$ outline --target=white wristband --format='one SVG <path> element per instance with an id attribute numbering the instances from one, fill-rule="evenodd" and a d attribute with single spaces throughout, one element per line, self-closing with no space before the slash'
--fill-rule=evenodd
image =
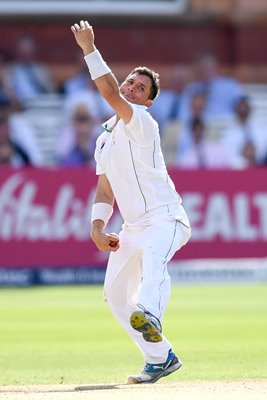
<path id="1" fill-rule="evenodd" d="M 96 203 L 92 205 L 91 219 L 91 223 L 96 220 L 98 219 L 103 221 L 104 222 L 104 226 L 105 228 L 113 212 L 113 208 L 110 204 L 106 203 Z"/>
<path id="2" fill-rule="evenodd" d="M 99 51 L 95 50 L 94 52 L 90 53 L 84 57 L 86 63 L 88 67 L 92 80 L 94 80 L 98 78 L 111 72 L 111 70 L 103 59 Z"/>

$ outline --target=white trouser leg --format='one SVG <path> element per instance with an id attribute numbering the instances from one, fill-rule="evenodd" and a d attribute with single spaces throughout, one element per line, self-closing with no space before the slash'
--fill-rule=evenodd
<path id="1" fill-rule="evenodd" d="M 163 335 L 162 342 L 154 343 L 146 342 L 143 338 L 142 334 L 132 328 L 130 324 L 130 316 L 137 308 L 137 303 L 141 304 L 149 311 L 154 310 L 156 316 L 162 319 L 163 314 L 169 297 L 170 287 L 170 281 L 166 266 L 166 262 L 173 254 L 175 250 L 176 240 L 176 231 L 170 228 L 170 222 L 164 232 L 161 231 L 166 223 L 158 225 L 160 229 L 155 236 L 155 227 L 145 228 L 133 233 L 125 231 L 120 235 L 121 247 L 117 252 L 110 254 L 106 275 L 104 287 L 104 296 L 111 310 L 122 326 L 129 334 L 142 351 L 146 362 L 153 363 L 160 363 L 166 360 L 169 349 L 173 346 Z M 156 247 L 164 247 L 164 251 L 158 251 Z"/>
<path id="2" fill-rule="evenodd" d="M 137 253 L 133 253 L 122 267 L 118 263 L 120 257 L 111 257 L 111 261 L 108 266 L 109 270 L 117 267 L 117 273 L 110 282 L 106 280 L 112 274 L 107 272 L 104 288 L 105 298 L 111 310 L 121 325 L 127 332 L 141 350 L 144 356 L 145 362 L 155 363 L 164 362 L 166 358 L 171 345 L 164 336 L 162 342 L 156 343 L 149 343 L 144 340 L 142 334 L 132 328 L 130 324 L 130 316 L 137 308 L 137 304 L 136 302 L 141 281 L 141 253 L 139 250 Z M 111 253 L 113 254 L 120 255 L 117 253 Z"/>
<path id="3" fill-rule="evenodd" d="M 179 222 L 175 221 L 166 222 L 164 221 L 156 224 L 152 227 L 147 228 L 142 234 L 141 240 L 142 246 L 142 278 L 143 278 L 137 302 L 147 310 L 158 318 L 161 322 L 170 296 L 171 287 L 169 274 L 167 268 L 168 261 L 173 257 L 174 253 L 182 247 L 187 241 L 190 234 L 190 230 Z"/>

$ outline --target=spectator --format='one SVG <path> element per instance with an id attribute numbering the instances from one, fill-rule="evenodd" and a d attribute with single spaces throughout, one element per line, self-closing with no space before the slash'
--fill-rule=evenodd
<path id="1" fill-rule="evenodd" d="M 193 95 L 199 91 L 205 91 L 207 95 L 207 103 L 205 113 L 205 118 L 212 120 L 224 118 L 231 118 L 233 115 L 233 107 L 236 101 L 243 93 L 242 89 L 239 83 L 234 78 L 220 76 L 218 62 L 215 56 L 211 54 L 208 54 L 201 57 L 195 64 L 196 72 L 196 81 L 188 84 L 185 89 L 181 98 L 179 118 L 184 121 L 190 117 L 190 102 Z"/>
<path id="2" fill-rule="evenodd" d="M 85 62 L 84 63 L 84 58 L 82 54 L 79 53 L 76 60 L 76 73 L 71 77 L 65 81 L 63 87 L 63 91 L 66 96 L 69 96 L 86 89 L 89 91 L 95 91 L 95 89 L 93 85 Z"/>
<path id="3" fill-rule="evenodd" d="M 27 156 L 27 154 L 25 158 L 25 154 L 18 148 L 14 145 L 8 137 L 3 136 L 1 132 L 0 133 L 0 167 L 6 166 L 19 167 L 25 166 L 29 165 Z M 0 131 L 2 130 L 1 123 L 0 125 Z"/>
<path id="4" fill-rule="evenodd" d="M 256 159 L 256 149 L 253 143 L 249 141 L 247 141 L 243 147 L 242 151 L 241 152 L 241 160 L 243 161 L 241 165 L 242 166 L 247 168 L 250 167 L 254 167 L 259 165 Z"/>
<path id="5" fill-rule="evenodd" d="M 160 132 L 164 132 L 164 130 L 169 122 L 177 119 L 179 114 L 180 102 L 182 92 L 186 85 L 189 81 L 189 76 L 188 71 L 185 67 L 181 66 L 176 66 L 173 70 L 169 75 L 169 79 L 168 86 L 160 91 L 160 95 L 150 108 L 149 110 L 152 116 L 158 121 L 159 127 Z M 164 133 L 161 134 L 164 136 Z"/>
<path id="6" fill-rule="evenodd" d="M 77 95 L 68 97 L 67 96 L 64 106 L 65 119 L 64 117 L 65 124 L 59 133 L 55 151 L 57 159 L 62 161 L 70 152 L 74 148 L 76 141 L 76 136 L 73 123 L 75 114 L 77 109 L 81 108 L 88 114 L 98 123 L 98 127 L 101 125 L 98 116 L 98 111 L 94 95 L 88 91 L 84 91 L 78 97 Z"/>
<path id="7" fill-rule="evenodd" d="M 10 68 L 10 76 L 15 94 L 19 102 L 25 107 L 29 100 L 33 100 L 44 94 L 54 92 L 54 84 L 51 76 L 47 68 L 36 61 L 37 53 L 37 46 L 33 37 L 25 35 L 19 38 L 15 46 L 15 58 L 13 63 Z"/>
<path id="8" fill-rule="evenodd" d="M 179 156 L 177 164 L 179 167 L 186 168 L 194 169 L 201 168 L 225 168 L 229 166 L 229 163 L 227 159 L 227 154 L 224 149 L 216 139 L 211 139 L 207 136 L 205 124 L 203 122 L 200 118 L 196 117 L 191 120 L 189 128 L 190 128 L 190 135 L 192 139 L 191 146 L 184 150 L 184 152 Z"/>
<path id="9" fill-rule="evenodd" d="M 9 76 L 8 71 L 7 63 L 7 59 L 4 53 L 0 53 L 0 96 L 1 98 L 5 97 L 9 99 L 12 104 L 12 107 L 15 111 L 15 109 L 19 108 L 15 94 L 12 89 L 12 83 Z"/>
<path id="10" fill-rule="evenodd" d="M 70 124 L 62 133 L 59 141 L 63 144 L 65 138 L 71 138 L 67 148 L 65 147 L 59 146 L 60 152 L 58 152 L 59 156 L 59 164 L 65 166 L 74 166 L 89 165 L 94 163 L 94 155 L 95 143 L 97 135 L 96 124 L 97 119 L 95 117 L 90 111 L 86 105 L 82 104 L 77 104 L 74 110 Z"/>
<path id="11" fill-rule="evenodd" d="M 202 121 L 206 105 L 206 94 L 203 92 L 195 92 L 191 99 L 190 108 L 190 117 L 186 120 L 182 121 L 178 124 L 174 125 L 166 130 L 164 135 L 162 138 L 162 148 L 165 159 L 166 165 L 175 165 L 177 161 L 177 157 L 190 148 L 193 144 L 192 131 L 191 129 L 192 125 L 192 121 L 197 120 Z"/>
<path id="12" fill-rule="evenodd" d="M 221 138 L 222 144 L 226 149 L 231 159 L 231 163 L 234 168 L 243 168 L 255 163 L 259 164 L 263 161 L 267 147 L 267 130 L 266 125 L 254 119 L 250 102 L 248 96 L 243 96 L 239 98 L 234 107 L 235 117 L 233 125 L 226 130 Z M 251 156 L 253 152 L 255 156 Z"/>
<path id="13" fill-rule="evenodd" d="M 30 125 L 29 126 L 21 113 L 13 113 L 12 108 L 11 102 L 6 96 L 0 96 L 0 123 L 2 131 L 2 138 L 5 131 L 5 139 L 10 140 L 14 147 L 20 153 L 24 160 L 24 164 L 37 166 L 42 164 L 42 156 L 34 135 L 34 133 Z"/>
<path id="14" fill-rule="evenodd" d="M 17 145 L 13 142 L 10 136 L 10 132 L 8 122 L 4 114 L 0 112 L 0 166 L 12 166 L 19 167 L 30 164 L 30 160 L 28 155 Z"/>

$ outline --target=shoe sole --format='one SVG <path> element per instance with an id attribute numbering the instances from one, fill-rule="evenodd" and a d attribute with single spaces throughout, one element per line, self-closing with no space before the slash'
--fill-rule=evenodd
<path id="1" fill-rule="evenodd" d="M 166 370 L 161 373 L 156 377 L 149 381 L 143 381 L 137 376 L 130 376 L 127 381 L 128 384 L 149 384 L 157 382 L 159 379 L 167 376 L 176 371 L 180 368 L 182 367 L 182 363 L 179 359 L 178 362 L 173 365 L 170 365 Z"/>
<path id="2" fill-rule="evenodd" d="M 144 313 L 140 311 L 136 311 L 131 315 L 130 322 L 132 328 L 142 333 L 144 340 L 148 342 L 160 342 L 162 341 L 162 337 L 161 333 L 149 320 Z"/>

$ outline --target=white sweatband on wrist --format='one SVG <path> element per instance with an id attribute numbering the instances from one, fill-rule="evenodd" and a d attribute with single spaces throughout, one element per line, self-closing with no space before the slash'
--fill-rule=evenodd
<path id="1" fill-rule="evenodd" d="M 99 51 L 95 50 L 94 52 L 90 53 L 84 57 L 86 63 L 90 73 L 92 80 L 94 80 L 98 78 L 111 72 L 111 70 L 103 59 Z"/>
<path id="2" fill-rule="evenodd" d="M 106 203 L 96 203 L 92 205 L 91 219 L 91 223 L 96 220 L 101 220 L 104 222 L 104 226 L 105 228 L 113 212 L 113 208 L 110 204 Z"/>

